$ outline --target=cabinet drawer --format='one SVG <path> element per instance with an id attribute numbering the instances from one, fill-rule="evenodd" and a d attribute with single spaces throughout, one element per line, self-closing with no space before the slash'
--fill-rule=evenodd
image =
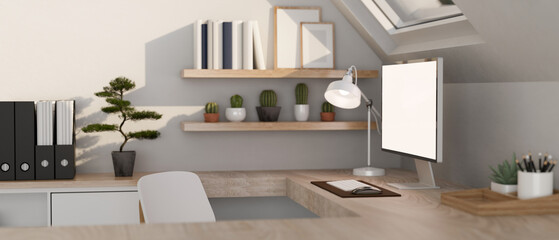
<path id="1" fill-rule="evenodd" d="M 134 224 L 139 223 L 139 197 L 137 191 L 120 191 L 118 192 L 87 192 L 65 193 L 51 193 L 51 222 L 52 226 L 85 225 L 101 225 L 124 224 Z"/>

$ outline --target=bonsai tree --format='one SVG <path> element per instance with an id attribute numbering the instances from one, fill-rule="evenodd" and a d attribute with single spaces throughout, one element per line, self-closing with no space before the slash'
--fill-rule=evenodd
<path id="1" fill-rule="evenodd" d="M 82 131 L 87 133 L 96 132 L 117 131 L 123 136 L 124 140 L 120 146 L 119 151 L 122 152 L 125 145 L 130 139 L 155 139 L 159 137 L 160 132 L 153 130 L 145 130 L 125 133 L 123 129 L 124 124 L 128 121 L 136 121 L 150 119 L 158 120 L 163 116 L 155 111 L 138 111 L 132 106 L 130 101 L 124 100 L 124 94 L 129 91 L 135 88 L 135 83 L 127 78 L 125 77 L 119 77 L 109 82 L 109 86 L 103 87 L 103 90 L 94 94 L 98 97 L 105 98 L 106 102 L 111 105 L 104 107 L 100 110 L 108 114 L 117 114 L 123 120 L 118 124 L 91 124 L 82 128 Z"/>

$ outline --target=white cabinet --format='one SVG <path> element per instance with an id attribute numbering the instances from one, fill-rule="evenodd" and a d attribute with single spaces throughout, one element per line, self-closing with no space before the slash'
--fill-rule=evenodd
<path id="1" fill-rule="evenodd" d="M 96 191 L 84 192 L 51 192 L 51 226 L 57 226 L 80 225 L 100 225 L 123 224 L 135 224 L 139 223 L 139 197 L 137 191 Z"/>

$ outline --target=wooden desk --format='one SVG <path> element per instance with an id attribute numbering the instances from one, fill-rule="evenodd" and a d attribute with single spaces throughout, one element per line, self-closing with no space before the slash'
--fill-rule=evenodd
<path id="1" fill-rule="evenodd" d="M 318 219 L 298 219 L 243 221 L 227 221 L 212 223 L 170 224 L 147 224 L 104 226 L 21 228 L 0 228 L 1 239 L 75 239 L 83 240 L 94 239 L 278 239 L 468 239 L 557 239 L 559 235 L 559 215 L 486 217 L 479 217 L 440 204 L 440 192 L 462 189 L 462 187 L 438 180 L 441 190 L 397 190 L 387 186 L 385 182 L 399 182 L 416 180 L 414 174 L 406 171 L 389 169 L 385 177 L 357 177 L 351 176 L 350 170 L 345 170 L 225 172 L 198 172 L 209 197 L 224 197 L 271 196 L 286 195 L 322 217 Z M 311 184 L 310 181 L 347 179 L 348 178 L 361 179 L 401 193 L 403 197 L 395 198 L 340 198 Z M 137 173 L 134 178 L 116 180 L 108 175 L 99 174 L 81 175 L 74 180 L 63 183 L 59 181 L 47 181 L 37 184 L 45 184 L 49 187 L 83 187 L 87 186 L 100 187 L 95 184 L 109 184 L 103 186 L 133 186 L 142 173 Z M 0 188 L 19 187 L 37 188 L 33 183 L 8 182 L 0 184 Z"/>

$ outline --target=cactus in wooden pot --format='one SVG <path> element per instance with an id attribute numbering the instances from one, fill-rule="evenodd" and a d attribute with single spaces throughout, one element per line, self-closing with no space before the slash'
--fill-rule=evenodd
<path id="1" fill-rule="evenodd" d="M 209 102 L 205 105 L 205 109 L 204 118 L 205 122 L 218 122 L 219 120 L 219 115 L 218 110 L 219 112 L 219 107 L 217 103 L 213 102 Z"/>
<path id="2" fill-rule="evenodd" d="M 272 90 L 263 90 L 260 95 L 260 105 L 262 106 L 256 107 L 256 108 L 258 115 L 260 121 L 269 122 L 277 121 L 279 117 L 279 114 L 281 110 L 281 107 L 276 107 L 277 101 L 277 94 Z"/>
<path id="3" fill-rule="evenodd" d="M 243 99 L 240 95 L 236 94 L 232 96 L 231 96 L 230 100 L 231 108 L 226 108 L 226 117 L 229 121 L 234 122 L 239 122 L 243 121 L 246 117 L 246 109 L 242 107 L 243 103 Z"/>
<path id="4" fill-rule="evenodd" d="M 321 121 L 333 121 L 335 120 L 335 116 L 334 107 L 333 105 L 326 101 L 322 104 L 322 112 L 320 113 L 321 117 Z"/>
<path id="5" fill-rule="evenodd" d="M 294 114 L 296 121 L 307 121 L 309 117 L 308 93 L 308 89 L 307 85 L 303 83 L 298 83 L 295 88 L 296 104 L 294 107 Z"/>

